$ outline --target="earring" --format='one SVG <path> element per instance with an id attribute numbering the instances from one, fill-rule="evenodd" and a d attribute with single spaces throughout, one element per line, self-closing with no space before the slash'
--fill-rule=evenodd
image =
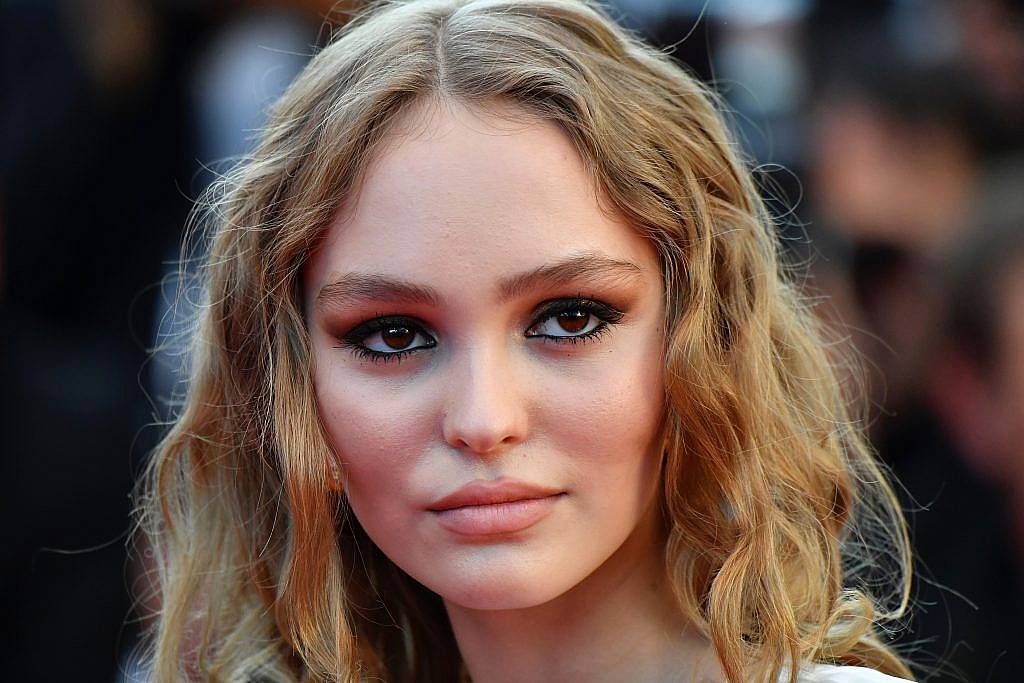
<path id="1" fill-rule="evenodd" d="M 340 489 L 342 484 L 341 479 L 341 471 L 337 459 L 333 457 L 328 458 L 329 482 L 332 488 Z"/>

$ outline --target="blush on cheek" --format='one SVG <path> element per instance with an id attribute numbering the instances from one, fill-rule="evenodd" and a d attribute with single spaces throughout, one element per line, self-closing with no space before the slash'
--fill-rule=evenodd
<path id="1" fill-rule="evenodd" d="M 557 423 L 551 426 L 550 433 L 561 439 L 568 439 L 590 444 L 595 448 L 594 453 L 615 452 L 636 457 L 647 451 L 657 436 L 664 409 L 664 392 L 660 365 L 656 361 L 649 361 L 638 354 L 617 358 L 611 353 L 609 360 L 615 357 L 615 362 L 604 363 L 576 380 L 552 389 L 550 396 L 551 403 L 544 411 L 548 416 L 557 418 Z M 571 448 L 571 442 L 566 441 L 565 448 Z M 587 451 L 576 449 L 584 456 Z"/>
<path id="2" fill-rule="evenodd" d="M 316 398 L 321 417 L 338 455 L 344 458 L 367 457 L 378 459 L 403 450 L 402 446 L 415 439 L 415 430 L 420 421 L 415 415 L 422 413 L 422 407 L 418 405 L 415 390 L 398 390 L 380 382 L 374 382 L 341 368 L 336 368 L 331 371 L 318 372 L 316 380 Z"/>
<path id="3" fill-rule="evenodd" d="M 318 384 L 317 391 L 318 408 L 327 433 L 329 444 L 341 463 L 349 500 L 355 510 L 361 505 L 375 507 L 393 505 L 395 501 L 416 497 L 416 492 L 402 490 L 413 483 L 410 476 L 430 442 L 432 421 L 429 417 L 429 405 L 418 399 L 416 390 L 397 391 L 392 387 L 377 385 L 338 372 Z"/>
<path id="4" fill-rule="evenodd" d="M 406 449 L 399 433 L 385 429 L 385 425 L 368 413 L 348 404 L 342 406 L 321 407 L 331 449 L 340 460 L 345 484 L 345 495 L 354 513 L 371 537 L 379 535 L 378 528 L 389 526 L 394 501 L 402 498 L 401 490 L 404 479 L 401 473 L 402 457 Z"/>
<path id="5" fill-rule="evenodd" d="M 400 459 L 407 451 L 409 435 L 395 429 L 395 420 L 383 421 L 375 414 L 360 410 L 355 406 L 337 406 L 324 412 L 324 419 L 331 447 L 341 462 L 347 477 L 359 479 L 368 473 L 378 470 L 386 470 L 395 466 L 394 461 Z"/>

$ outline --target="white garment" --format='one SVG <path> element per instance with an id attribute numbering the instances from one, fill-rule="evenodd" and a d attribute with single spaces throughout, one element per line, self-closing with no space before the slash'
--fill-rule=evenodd
<path id="1" fill-rule="evenodd" d="M 838 666 L 822 664 L 814 664 L 802 669 L 798 679 L 800 683 L 907 683 L 906 679 L 897 678 L 867 668 L 850 666 Z M 779 680 L 786 681 L 785 677 Z"/>

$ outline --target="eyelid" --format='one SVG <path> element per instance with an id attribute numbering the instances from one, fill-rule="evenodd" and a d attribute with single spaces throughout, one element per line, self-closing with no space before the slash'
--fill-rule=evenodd
<path id="1" fill-rule="evenodd" d="M 362 339 L 371 334 L 378 332 L 391 325 L 407 325 L 425 333 L 429 336 L 433 337 L 433 333 L 424 325 L 419 321 L 412 317 L 400 315 L 386 315 L 380 314 L 372 318 L 367 320 L 357 325 L 343 335 L 344 339 Z"/>

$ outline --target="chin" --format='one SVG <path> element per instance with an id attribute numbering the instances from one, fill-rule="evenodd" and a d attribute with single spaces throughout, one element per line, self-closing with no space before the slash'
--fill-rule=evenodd
<path id="1" fill-rule="evenodd" d="M 576 581 L 564 574 L 558 575 L 549 567 L 526 568 L 511 560 L 499 561 L 484 566 L 474 562 L 466 562 L 442 574 L 435 572 L 424 585 L 441 596 L 443 600 L 467 609 L 488 610 L 503 610 L 524 609 L 543 604 L 560 596 L 572 588 Z"/>
<path id="2" fill-rule="evenodd" d="M 544 590 L 544 586 L 530 585 L 523 585 L 515 583 L 502 583 L 500 584 L 477 584 L 460 587 L 440 593 L 445 602 L 452 603 L 466 609 L 483 610 L 514 610 L 531 608 L 545 603 L 556 598 L 565 591 L 559 590 Z"/>

